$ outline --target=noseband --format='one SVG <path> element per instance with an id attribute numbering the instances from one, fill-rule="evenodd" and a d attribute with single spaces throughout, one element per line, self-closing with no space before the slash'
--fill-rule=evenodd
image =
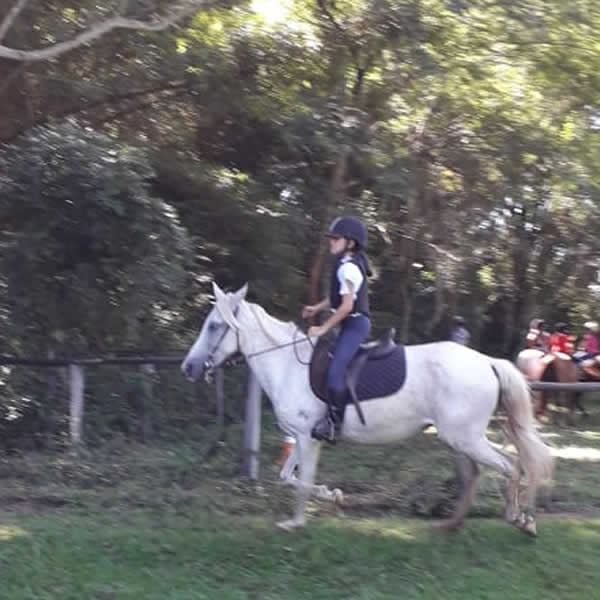
<path id="1" fill-rule="evenodd" d="M 222 334 L 208 355 L 207 359 L 204 363 L 205 379 L 206 383 L 211 383 L 214 371 L 216 368 L 225 367 L 232 367 L 242 362 L 243 357 L 240 351 L 239 330 L 235 329 L 237 351 L 228 358 L 224 360 L 219 364 L 215 364 L 214 359 L 215 354 L 231 327 L 227 325 Z"/>

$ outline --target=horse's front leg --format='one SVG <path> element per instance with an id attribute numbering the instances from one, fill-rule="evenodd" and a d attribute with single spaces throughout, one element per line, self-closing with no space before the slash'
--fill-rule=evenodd
<path id="1" fill-rule="evenodd" d="M 299 480 L 291 484 L 296 486 L 296 505 L 294 518 L 278 523 L 278 527 L 288 531 L 304 526 L 306 522 L 306 517 L 305 513 L 307 500 L 313 492 L 315 476 L 320 453 L 321 444 L 313 439 L 308 435 L 298 436 L 295 451 L 297 456 L 300 474 Z"/>
<path id="2" fill-rule="evenodd" d="M 295 443 L 292 449 L 284 463 L 280 471 L 279 477 L 282 483 L 291 484 L 296 480 L 295 475 L 295 470 L 298 463 L 298 455 L 296 445 Z"/>
<path id="3" fill-rule="evenodd" d="M 299 463 L 298 453 L 295 445 L 292 451 L 281 468 L 279 476 L 282 484 L 291 486 L 295 488 L 302 484 L 301 480 L 296 476 L 295 471 Z M 343 505 L 344 499 L 342 490 L 338 488 L 330 489 L 324 484 L 320 484 L 314 483 L 311 487 L 311 494 L 321 500 L 329 501 L 339 505 Z"/>

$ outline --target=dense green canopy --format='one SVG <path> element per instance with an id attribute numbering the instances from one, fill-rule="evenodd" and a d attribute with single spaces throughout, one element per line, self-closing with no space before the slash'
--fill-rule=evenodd
<path id="1" fill-rule="evenodd" d="M 19 2 L 0 9 L 0 142 L 0 221 L 2 229 L 0 264 L 0 338 L 7 353 L 55 355 L 123 348 L 186 348 L 207 305 L 211 278 L 228 288 L 249 281 L 251 296 L 282 317 L 299 320 L 300 305 L 320 294 L 325 269 L 321 233 L 333 216 L 342 212 L 364 216 L 370 228 L 370 254 L 375 270 L 371 296 L 376 330 L 394 324 L 402 341 L 412 343 L 446 337 L 452 314 L 465 316 L 477 349 L 513 358 L 531 317 L 567 321 L 576 334 L 586 318 L 597 318 L 600 208 L 600 42 L 600 4 L 591 0 L 476 1 L 448 0 L 256 0 L 249 2 L 202 2 L 191 14 L 172 11 L 194 3 L 141 0 L 97 2 Z M 124 15 L 139 28 L 112 28 L 81 46 L 77 37 L 118 14 Z M 32 53 L 69 40 L 76 40 L 47 61 Z"/>

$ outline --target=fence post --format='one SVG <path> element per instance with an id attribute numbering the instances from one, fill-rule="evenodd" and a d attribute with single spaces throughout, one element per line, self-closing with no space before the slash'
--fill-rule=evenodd
<path id="1" fill-rule="evenodd" d="M 216 370 L 215 378 L 216 390 L 216 418 L 219 434 L 219 440 L 220 442 L 224 441 L 225 435 L 225 411 L 224 388 L 224 373 L 222 367 Z"/>
<path id="2" fill-rule="evenodd" d="M 74 446 L 78 446 L 81 442 L 82 438 L 82 424 L 84 409 L 84 399 L 85 377 L 84 370 L 81 365 L 73 364 L 69 364 L 70 401 L 70 436 L 71 442 Z"/>
<path id="3" fill-rule="evenodd" d="M 259 470 L 259 457 L 261 425 L 261 410 L 262 390 L 258 381 L 253 372 L 249 370 L 247 399 L 246 403 L 242 463 L 242 474 L 248 477 L 253 481 L 258 480 Z"/>
<path id="4" fill-rule="evenodd" d="M 154 364 L 150 363 L 141 364 L 141 371 L 143 375 L 141 381 L 141 419 L 138 426 L 142 441 L 145 443 L 152 437 L 153 427 L 151 416 L 154 404 L 154 377 L 156 370 Z"/>

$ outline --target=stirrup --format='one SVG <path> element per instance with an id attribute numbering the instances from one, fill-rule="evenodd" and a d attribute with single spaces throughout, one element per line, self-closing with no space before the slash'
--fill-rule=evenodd
<path id="1" fill-rule="evenodd" d="M 332 418 L 328 414 L 315 424 L 311 432 L 313 438 L 320 441 L 326 441 L 332 444 L 336 444 L 336 434 L 339 429 Z"/>

